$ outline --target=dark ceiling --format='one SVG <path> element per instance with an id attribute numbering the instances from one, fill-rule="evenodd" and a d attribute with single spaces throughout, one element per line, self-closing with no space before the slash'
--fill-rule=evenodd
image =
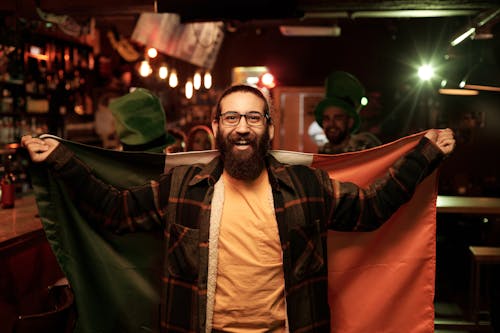
<path id="1" fill-rule="evenodd" d="M 153 12 L 157 6 L 158 11 L 180 12 L 187 20 L 212 19 L 232 19 L 277 18 L 315 14 L 353 13 L 363 11 L 399 11 L 402 16 L 404 11 L 427 10 L 429 15 L 451 15 L 460 11 L 470 14 L 489 9 L 500 8 L 497 0 L 471 0 L 467 1 L 459 0 L 394 0 L 390 1 L 382 0 L 351 0 L 347 1 L 331 0 L 277 0 L 273 1 L 259 0 L 244 1 L 222 0 L 209 1 L 203 0 L 76 0 L 69 1 L 60 0 L 18 0 L 14 1 L 1 1 L 0 6 L 0 11 L 23 13 L 30 13 L 37 5 L 46 11 L 62 14 L 85 16 L 107 16 L 136 15 L 142 12 Z"/>
<path id="2" fill-rule="evenodd" d="M 443 17 L 448 16 L 466 16 L 471 18 L 480 13 L 500 8 L 498 0 L 474 0 L 470 1 L 456 0 L 394 0 L 390 1 L 382 0 L 350 0 L 346 1 L 334 0 L 247 0 L 243 1 L 225 0 L 73 0 L 15 0 L 15 1 L 0 1 L 0 13 L 14 14 L 24 17 L 33 17 L 37 15 L 35 8 L 38 6 L 46 12 L 69 15 L 78 20 L 94 17 L 98 20 L 119 20 L 136 19 L 139 14 L 145 12 L 172 12 L 180 14 L 183 21 L 213 21 L 217 20 L 246 22 L 258 20 L 269 20 L 277 22 L 284 20 L 295 20 L 299 23 L 306 21 L 333 19 L 361 19 L 375 16 L 379 18 Z"/>
<path id="3" fill-rule="evenodd" d="M 412 30 L 406 35 L 425 34 L 449 41 L 454 36 L 470 26 L 476 27 L 477 45 L 483 45 L 481 38 L 493 38 L 494 33 L 500 36 L 500 5 L 498 0 L 394 0 L 390 1 L 382 0 L 245 0 L 241 1 L 229 0 L 48 0 L 10 0 L 0 2 L 0 16 L 19 17 L 36 20 L 40 19 L 36 11 L 37 7 L 48 13 L 59 15 L 67 15 L 80 22 L 88 22 L 90 18 L 95 19 L 96 26 L 102 31 L 114 29 L 125 37 L 131 36 L 140 13 L 166 12 L 179 14 L 183 22 L 204 21 L 224 21 L 227 33 L 220 62 L 229 65 L 233 62 L 249 66 L 253 62 L 269 63 L 262 53 L 284 54 L 280 59 L 283 68 L 285 63 L 284 56 L 295 56 L 299 63 L 309 63 L 308 73 L 296 73 L 302 80 L 306 77 L 311 79 L 312 83 L 321 82 L 320 78 L 324 77 L 326 69 L 322 68 L 314 71 L 314 64 L 321 61 L 306 54 L 308 50 L 324 49 L 324 39 L 286 39 L 279 36 L 278 29 L 273 29 L 274 34 L 265 34 L 261 31 L 267 31 L 284 24 L 308 26 L 327 25 L 331 26 L 337 24 L 342 27 L 342 36 L 336 39 L 335 45 L 331 43 L 324 57 L 328 59 L 340 59 L 338 49 L 353 50 L 352 44 L 367 43 L 375 44 L 369 57 L 374 58 L 374 54 L 386 50 L 379 40 L 396 39 L 396 31 Z M 371 67 L 377 67 L 377 63 L 367 63 L 367 61 L 354 61 L 350 55 L 348 59 L 356 65 L 362 62 Z M 260 35 L 258 42 L 251 43 L 258 29 Z M 253 52 L 258 48 L 262 48 L 266 46 L 266 52 Z M 299 68 L 296 64 L 289 64 L 288 68 Z M 297 55 L 284 52 L 293 49 Z M 287 71 L 283 70 L 282 77 L 289 75 Z M 436 19 L 442 25 L 434 26 Z M 440 29 L 445 24 L 448 29 Z M 437 31 L 443 31 L 444 37 Z M 246 48 L 242 44 L 252 45 Z M 370 52 L 365 48 L 360 51 Z M 478 58 L 474 52 L 473 58 Z"/>

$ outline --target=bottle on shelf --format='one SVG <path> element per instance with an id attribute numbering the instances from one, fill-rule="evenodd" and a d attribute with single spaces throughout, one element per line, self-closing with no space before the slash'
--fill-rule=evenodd
<path id="1" fill-rule="evenodd" d="M 3 175 L 0 183 L 2 196 L 1 197 L 1 207 L 5 209 L 14 208 L 15 204 L 15 177 L 11 171 L 11 163 L 12 155 L 8 155 L 5 163 L 4 170 L 4 175 Z"/>

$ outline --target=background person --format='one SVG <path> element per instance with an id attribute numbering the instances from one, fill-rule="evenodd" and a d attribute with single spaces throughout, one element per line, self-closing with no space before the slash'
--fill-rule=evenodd
<path id="1" fill-rule="evenodd" d="M 166 116 L 162 105 L 160 99 L 147 89 L 137 87 L 134 91 L 111 101 L 108 106 L 113 115 L 115 122 L 115 127 L 121 146 L 119 149 L 127 151 L 144 151 L 149 152 L 162 153 L 168 145 L 174 143 L 174 138 L 168 134 L 166 127 Z"/>
<path id="2" fill-rule="evenodd" d="M 360 118 L 359 113 L 362 107 L 361 101 L 365 94 L 365 89 L 359 80 L 351 74 L 343 71 L 336 71 L 327 76 L 325 87 L 325 98 L 319 102 L 314 111 L 316 122 L 322 129 L 328 141 L 319 148 L 319 153 L 332 154 L 357 151 L 374 147 L 380 145 L 381 141 L 373 134 L 369 132 L 364 132 L 356 133 L 360 125 Z M 321 134 L 310 127 L 310 135 L 313 134 L 317 143 L 318 141 L 317 137 L 321 138 Z"/>
<path id="3" fill-rule="evenodd" d="M 188 133 L 187 138 L 187 144 L 186 151 L 194 151 L 211 150 L 215 149 L 215 139 L 212 130 L 208 126 L 202 125 L 198 125 L 193 127 L 192 127 Z"/>
<path id="4" fill-rule="evenodd" d="M 167 131 L 170 136 L 174 138 L 174 142 L 168 145 L 165 150 L 165 153 L 170 153 L 185 152 L 187 148 L 186 146 L 187 144 L 187 137 L 183 130 L 172 128 Z"/>
<path id="5" fill-rule="evenodd" d="M 162 295 L 161 324 L 163 331 L 218 332 L 223 331 L 330 332 L 330 316 L 327 291 L 327 265 L 326 238 L 327 230 L 352 231 L 370 231 L 379 227 L 404 203 L 410 199 L 416 186 L 439 165 L 440 161 L 453 150 L 455 142 L 451 130 L 430 130 L 410 152 L 394 165 L 391 171 L 367 188 L 330 179 L 325 171 L 301 165 L 282 164 L 268 153 L 274 130 L 269 105 L 261 92 L 254 87 L 238 85 L 227 89 L 220 98 L 212 125 L 220 155 L 207 164 L 183 165 L 172 169 L 157 180 L 144 185 L 123 190 L 106 185 L 67 148 L 55 140 L 23 137 L 22 142 L 34 162 L 43 162 L 67 184 L 81 210 L 99 219 L 101 223 L 121 233 L 134 231 L 157 230 L 165 236 L 166 249 L 163 282 L 166 293 Z"/>

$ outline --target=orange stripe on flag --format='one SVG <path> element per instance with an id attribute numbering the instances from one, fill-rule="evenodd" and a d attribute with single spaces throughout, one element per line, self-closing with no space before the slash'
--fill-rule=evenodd
<path id="1" fill-rule="evenodd" d="M 437 174 L 436 172 L 419 185 L 412 199 L 397 211 L 395 215 L 377 231 L 368 233 L 330 232 L 328 237 L 329 265 L 329 297 L 332 319 L 332 333 L 358 333 L 362 332 L 379 333 L 427 333 L 434 332 L 434 318 L 435 230 L 437 188 Z M 327 169 L 332 177 L 339 180 L 350 181 L 363 186 L 385 173 L 396 160 L 417 144 L 423 133 L 419 133 L 388 144 L 365 151 L 338 155 L 315 155 L 312 166 Z"/>

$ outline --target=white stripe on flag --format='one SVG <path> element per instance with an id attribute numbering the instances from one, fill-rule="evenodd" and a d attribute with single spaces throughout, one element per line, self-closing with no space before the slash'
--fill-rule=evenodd
<path id="1" fill-rule="evenodd" d="M 200 163 L 204 164 L 209 162 L 220 153 L 216 150 L 211 150 L 209 151 L 196 151 L 167 154 L 165 158 L 165 172 L 176 166 Z M 304 165 L 308 166 L 312 165 L 314 154 L 282 150 L 271 150 L 270 153 L 279 161 L 283 163 L 297 165 Z"/>

